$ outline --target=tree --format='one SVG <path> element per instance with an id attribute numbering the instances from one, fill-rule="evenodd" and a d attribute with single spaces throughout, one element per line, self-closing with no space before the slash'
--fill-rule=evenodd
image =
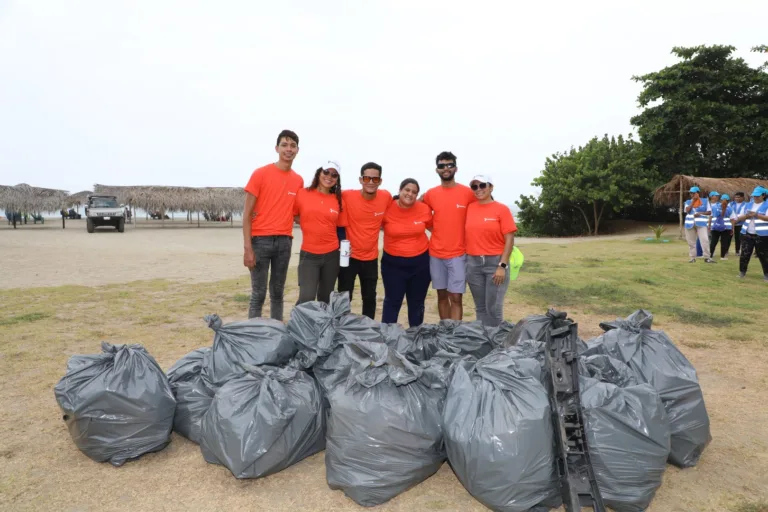
<path id="1" fill-rule="evenodd" d="M 519 216 L 525 228 L 536 229 L 524 222 L 533 219 L 539 226 L 544 218 L 549 217 L 552 222 L 556 220 L 556 212 L 564 212 L 580 213 L 587 232 L 597 235 L 606 210 L 616 212 L 649 195 L 659 181 L 658 172 L 644 167 L 645 156 L 640 145 L 631 139 L 631 135 L 626 140 L 621 136 L 609 139 L 606 134 L 602 139 L 593 138 L 583 147 L 554 155 L 546 160 L 541 176 L 535 178 L 532 184 L 541 187 L 542 191 L 538 199 L 521 197 L 517 204 L 520 209 Z"/>
<path id="2" fill-rule="evenodd" d="M 675 47 L 671 52 L 682 60 L 657 72 L 632 77 L 644 86 L 637 100 L 643 112 L 630 120 L 638 129 L 640 140 L 647 149 L 653 165 L 668 179 L 676 173 L 710 177 L 768 177 L 768 75 L 765 64 L 756 69 L 751 67 L 742 59 L 733 57 L 734 46 L 717 46 Z M 752 51 L 767 51 L 767 46 L 756 46 Z"/>

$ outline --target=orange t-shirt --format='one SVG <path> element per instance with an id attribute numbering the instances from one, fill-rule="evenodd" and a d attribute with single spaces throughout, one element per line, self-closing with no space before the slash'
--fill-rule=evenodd
<path id="1" fill-rule="evenodd" d="M 392 202 L 392 195 L 387 190 L 378 190 L 376 196 L 370 200 L 364 198 L 360 190 L 347 190 L 343 192 L 344 208 L 347 219 L 346 235 L 351 245 L 351 256 L 357 260 L 368 261 L 378 259 L 379 235 L 386 210 Z"/>
<path id="2" fill-rule="evenodd" d="M 468 206 L 465 226 L 466 238 L 466 253 L 474 256 L 494 256 L 503 254 L 505 243 L 504 235 L 517 231 L 513 216 L 509 208 L 501 203 L 495 201 L 486 204 L 474 203 Z"/>
<path id="3" fill-rule="evenodd" d="M 257 214 L 251 221 L 252 236 L 266 236 L 285 235 L 293 237 L 293 208 L 297 193 L 304 185 L 303 178 L 292 170 L 286 171 L 280 170 L 274 163 L 254 170 L 244 190 L 257 198 L 255 210 Z"/>
<path id="4" fill-rule="evenodd" d="M 434 227 L 431 234 L 430 245 L 430 255 L 437 258 L 446 259 L 462 256 L 466 253 L 464 230 L 460 228 L 465 225 L 468 204 L 478 201 L 470 188 L 461 184 L 457 184 L 453 187 L 448 188 L 441 185 L 428 190 L 423 200 L 433 211 L 434 217 Z"/>
<path id="5" fill-rule="evenodd" d="M 384 217 L 384 251 L 390 255 L 401 257 L 410 257 L 417 256 L 427 251 L 429 247 L 429 241 L 425 230 L 432 227 L 432 213 L 429 207 L 422 202 L 418 201 L 410 208 L 402 208 L 393 200 L 388 207 Z"/>
<path id="6" fill-rule="evenodd" d="M 334 194 L 324 194 L 315 189 L 307 190 L 302 188 L 299 191 L 295 201 L 293 214 L 300 216 L 300 225 L 302 232 L 302 241 L 301 250 L 314 254 L 325 254 L 339 249 L 339 242 L 336 227 L 344 225 L 344 216 L 340 215 L 338 199 Z"/>

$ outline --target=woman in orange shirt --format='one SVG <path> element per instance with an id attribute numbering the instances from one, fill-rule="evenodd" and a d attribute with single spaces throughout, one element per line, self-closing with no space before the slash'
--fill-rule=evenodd
<path id="1" fill-rule="evenodd" d="M 425 232 L 432 227 L 432 210 L 424 203 L 417 200 L 420 188 L 416 180 L 409 178 L 401 183 L 399 193 L 390 204 L 385 213 L 383 222 L 384 232 L 384 244 L 381 262 L 381 274 L 385 292 L 382 316 L 382 323 L 397 323 L 404 296 L 407 300 L 409 325 L 413 327 L 423 324 L 425 300 L 431 280 L 430 275 L 429 241 Z"/>
<path id="2" fill-rule="evenodd" d="M 339 242 L 337 234 L 337 227 L 346 225 L 341 191 L 340 166 L 330 160 L 326 165 L 316 170 L 313 181 L 309 187 L 299 190 L 294 205 L 294 215 L 298 216 L 303 237 L 298 268 L 299 296 L 297 304 L 316 300 L 327 303 L 334 288 L 340 267 Z"/>
<path id="3" fill-rule="evenodd" d="M 504 299 L 509 283 L 509 261 L 514 245 L 514 234 L 517 230 L 511 211 L 506 205 L 494 201 L 492 196 L 493 184 L 490 176 L 477 175 L 472 179 L 470 186 L 478 201 L 468 205 L 465 227 L 467 258 L 467 280 L 476 308 L 476 316 L 485 326 L 497 326 L 502 323 Z"/>

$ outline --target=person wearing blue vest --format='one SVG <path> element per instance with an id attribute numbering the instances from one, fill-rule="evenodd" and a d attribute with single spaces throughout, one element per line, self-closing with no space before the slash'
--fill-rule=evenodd
<path id="1" fill-rule="evenodd" d="M 740 191 L 734 194 L 734 200 L 731 204 L 733 211 L 737 218 L 737 220 L 734 225 L 734 241 L 735 253 L 737 257 L 740 256 L 742 223 L 738 222 L 738 218 L 745 213 L 745 209 L 747 204 L 745 200 L 745 193 Z"/>
<path id="2" fill-rule="evenodd" d="M 700 241 L 701 246 L 704 250 L 705 258 L 705 263 L 714 263 L 707 253 L 709 246 L 708 225 L 711 212 L 710 205 L 706 198 L 700 198 L 700 187 L 694 186 L 689 191 L 691 198 L 684 203 L 685 221 L 685 231 L 686 237 L 689 247 L 689 263 L 695 263 L 697 254 L 696 241 Z"/>
<path id="3" fill-rule="evenodd" d="M 727 255 L 729 250 L 733 232 L 733 222 L 736 218 L 730 205 L 729 204 L 730 198 L 726 193 L 721 196 L 714 190 L 710 195 L 712 215 L 709 219 L 709 226 L 711 242 L 710 245 L 710 257 L 714 260 L 717 245 L 719 241 L 721 245 L 720 252 L 720 257 L 721 261 L 728 260 Z"/>
<path id="4" fill-rule="evenodd" d="M 757 186 L 751 194 L 752 201 L 745 208 L 746 212 L 737 219 L 743 223 L 742 230 L 742 243 L 740 259 L 740 278 L 744 278 L 754 249 L 761 264 L 765 281 L 768 281 L 768 204 L 765 200 L 768 190 Z"/>

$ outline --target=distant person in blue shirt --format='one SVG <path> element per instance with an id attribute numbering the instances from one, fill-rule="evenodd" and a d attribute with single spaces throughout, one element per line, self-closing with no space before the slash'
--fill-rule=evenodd
<path id="1" fill-rule="evenodd" d="M 711 214 L 710 205 L 706 198 L 702 199 L 700 196 L 700 191 L 699 187 L 695 186 L 689 189 L 690 199 L 686 201 L 684 206 L 685 218 L 685 233 L 689 248 L 689 263 L 695 263 L 697 254 L 696 244 L 698 239 L 706 255 L 705 263 L 715 263 L 706 252 L 709 245 L 708 219 Z"/>
<path id="2" fill-rule="evenodd" d="M 721 243 L 720 254 L 721 261 L 728 260 L 727 255 L 729 250 L 733 232 L 733 222 L 736 218 L 731 206 L 729 204 L 730 198 L 727 194 L 723 194 L 721 198 L 716 191 L 709 194 L 712 213 L 709 219 L 710 239 L 711 237 L 710 250 L 710 256 L 713 260 L 715 256 L 715 250 L 719 241 Z"/>

